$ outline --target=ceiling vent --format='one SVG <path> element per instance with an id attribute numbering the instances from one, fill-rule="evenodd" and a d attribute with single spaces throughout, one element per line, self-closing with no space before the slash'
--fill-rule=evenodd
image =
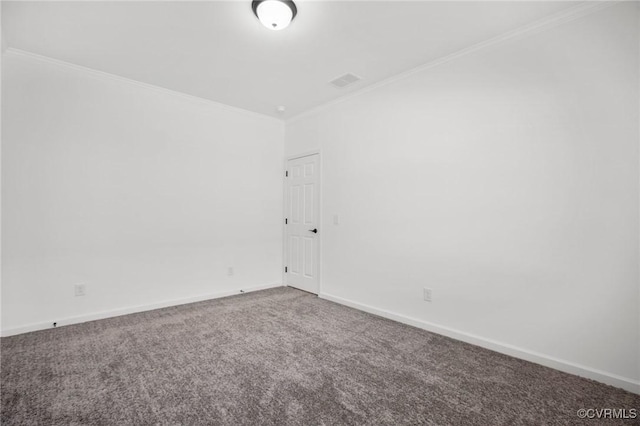
<path id="1" fill-rule="evenodd" d="M 361 78 L 353 74 L 349 73 L 347 73 L 329 82 L 332 85 L 337 88 L 343 88 L 360 80 L 361 80 Z"/>

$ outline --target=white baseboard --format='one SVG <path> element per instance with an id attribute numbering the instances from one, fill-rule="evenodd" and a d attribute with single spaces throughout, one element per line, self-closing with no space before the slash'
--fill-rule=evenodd
<path id="1" fill-rule="evenodd" d="M 389 319 L 416 327 L 504 354 L 535 363 L 561 371 L 590 379 L 635 393 L 640 395 L 640 381 L 635 380 L 609 373 L 543 354 L 461 331 L 392 312 L 356 302 L 326 293 L 321 293 L 318 297 L 334 302 Z"/>
<path id="2" fill-rule="evenodd" d="M 241 294 L 240 290 L 229 290 L 220 292 L 177 299 L 158 302 L 150 304 L 140 305 L 93 313 L 30 324 L 18 327 L 3 329 L 1 333 L 2 337 L 5 337 L 24 333 L 52 328 L 54 320 L 58 327 L 91 321 L 147 311 L 197 302 Z M 282 282 L 250 287 L 241 289 L 246 293 L 283 286 Z"/>

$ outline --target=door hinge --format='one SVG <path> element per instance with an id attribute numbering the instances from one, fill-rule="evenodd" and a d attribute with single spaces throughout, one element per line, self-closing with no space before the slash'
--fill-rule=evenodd
<path id="1" fill-rule="evenodd" d="M 285 273 L 289 272 L 288 271 L 288 267 L 285 266 Z"/>
<path id="2" fill-rule="evenodd" d="M 289 219 L 285 218 L 285 224 L 288 224 L 288 220 Z"/>

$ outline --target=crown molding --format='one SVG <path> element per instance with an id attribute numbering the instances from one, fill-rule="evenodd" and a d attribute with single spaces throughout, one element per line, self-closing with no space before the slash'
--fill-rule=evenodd
<path id="1" fill-rule="evenodd" d="M 103 80 L 107 80 L 138 87 L 181 99 L 189 102 L 209 108 L 224 109 L 261 119 L 268 119 L 283 123 L 283 119 L 233 106 L 226 104 L 158 86 L 142 82 L 106 72 L 60 60 L 16 48 L 9 47 L 2 55 L 16 56 L 43 63 L 47 63 L 59 67 L 84 73 Z"/>
<path id="2" fill-rule="evenodd" d="M 474 53 L 492 48 L 507 42 L 523 38 L 537 34 L 597 12 L 617 4 L 638 0 L 597 0 L 595 1 L 586 1 L 580 4 L 503 34 L 436 59 L 362 88 L 292 116 L 285 120 L 285 124 L 291 124 L 298 120 L 315 114 L 333 106 L 409 77 L 413 75 L 450 62 Z"/>
<path id="3" fill-rule="evenodd" d="M 8 47 L 2 55 L 15 55 L 92 75 L 99 78 L 137 86 L 175 97 L 210 108 L 222 108 L 258 118 L 274 120 L 281 123 L 290 124 L 305 117 L 310 116 L 335 105 L 404 79 L 421 72 L 453 61 L 468 55 L 514 40 L 537 34 L 621 3 L 625 3 L 634 0 L 598 0 L 594 1 L 586 1 L 578 5 L 485 41 L 481 42 L 392 76 L 350 93 L 289 117 L 285 119 L 252 111 L 177 91 L 135 80 L 106 72 L 60 60 L 15 48 Z"/>

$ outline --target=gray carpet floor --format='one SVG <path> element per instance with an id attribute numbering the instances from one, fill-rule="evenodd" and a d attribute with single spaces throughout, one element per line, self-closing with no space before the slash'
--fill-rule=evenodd
<path id="1" fill-rule="evenodd" d="M 1 419 L 3 425 L 128 425 L 169 424 L 196 425 L 368 425 L 431 424 L 435 425 L 602 424 L 601 420 L 580 420 L 576 414 L 579 408 L 640 408 L 640 396 L 510 357 L 329 302 L 300 291 L 285 287 L 15 336 L 1 339 Z"/>

